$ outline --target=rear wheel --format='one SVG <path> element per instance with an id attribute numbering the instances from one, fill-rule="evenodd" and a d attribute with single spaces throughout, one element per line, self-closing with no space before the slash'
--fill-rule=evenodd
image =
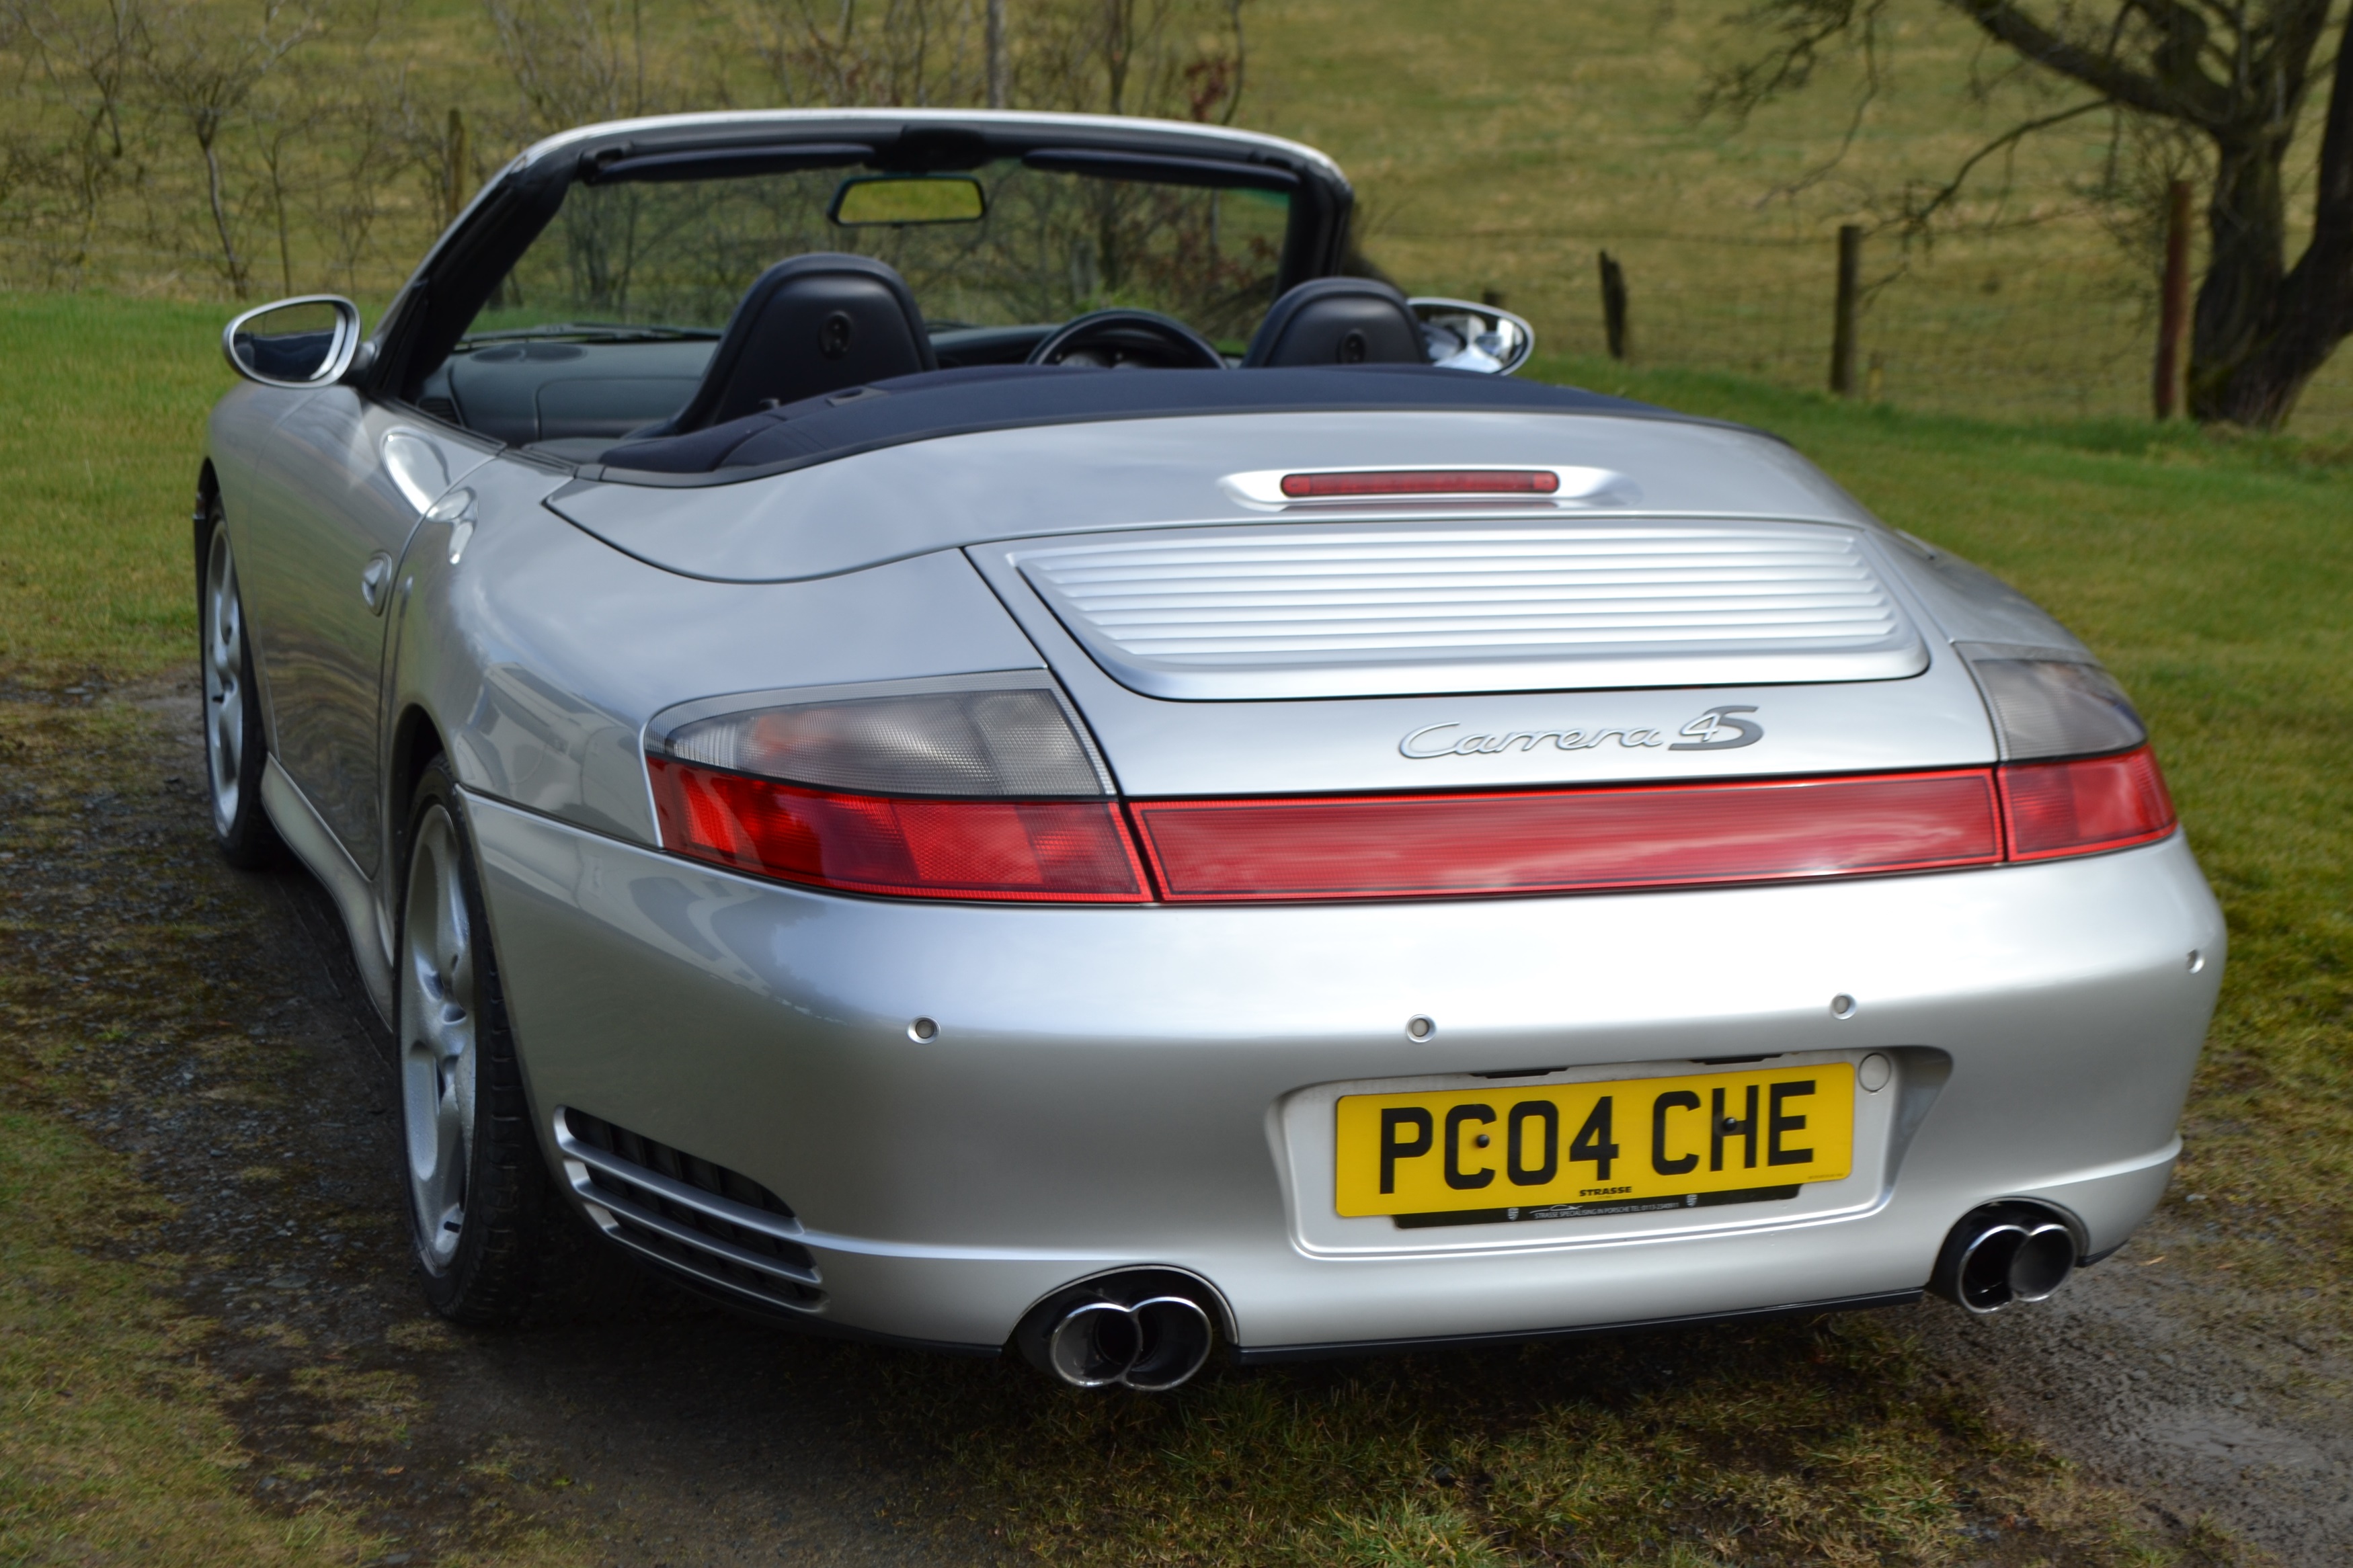
<path id="1" fill-rule="evenodd" d="M 274 862 L 281 846 L 261 802 L 261 777 L 266 756 L 259 703 L 231 543 L 217 499 L 208 500 L 199 611 L 207 783 L 216 843 L 232 865 L 257 869 Z"/>
<path id="2" fill-rule="evenodd" d="M 457 1321 L 486 1326 L 513 1322 L 530 1304 L 556 1205 L 528 1107 L 480 896 L 478 871 L 456 784 L 441 759 L 433 761 L 416 789 L 406 838 L 407 863 L 397 952 L 399 991 L 397 1010 L 405 1173 L 413 1243 L 428 1300 L 437 1311 Z"/>

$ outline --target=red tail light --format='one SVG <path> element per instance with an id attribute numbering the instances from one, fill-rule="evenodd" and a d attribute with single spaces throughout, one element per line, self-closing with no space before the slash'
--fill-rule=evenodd
<path id="1" fill-rule="evenodd" d="M 1559 475 L 1547 469 L 1462 470 L 1400 470 L 1290 473 L 1281 479 L 1281 494 L 1293 499 L 1469 495 L 1552 494 L 1559 490 Z"/>
<path id="2" fill-rule="evenodd" d="M 2062 762 L 2013 764 L 2000 770 L 2004 816 L 2011 859 L 2026 860 L 2119 848 L 2161 837 L 2173 830 L 2177 818 L 2169 795 L 2149 749 L 2143 747 L 2121 754 Z"/>
<path id="3" fill-rule="evenodd" d="M 2160 773 L 2146 748 L 2105 757 L 1920 773 L 1453 795 L 1133 802 L 1128 808 L 1164 899 L 1173 902 L 1314 901 L 1556 892 L 1752 883 L 1972 867 L 2118 849 L 2166 837 L 2177 821 Z M 849 892 L 982 901 L 1149 902 L 1155 898 L 1120 807 L 1110 800 L 987 801 L 898 798 L 826 790 L 649 756 L 663 845 L 676 852 L 756 875 Z"/>
<path id="4" fill-rule="evenodd" d="M 1989 864 L 2000 859 L 2000 828 L 1989 770 L 1866 778 L 1691 784 L 1498 795 L 1142 803 L 1132 807 L 1166 897 L 1172 901 L 1385 898 L 1656 887 L 1873 873 Z"/>
<path id="5" fill-rule="evenodd" d="M 1107 801 L 968 801 L 893 798 L 825 791 L 649 756 L 662 841 L 670 849 L 736 869 L 818 887 L 875 894 L 994 901 L 1133 902 L 1151 900 L 1116 805 Z"/>

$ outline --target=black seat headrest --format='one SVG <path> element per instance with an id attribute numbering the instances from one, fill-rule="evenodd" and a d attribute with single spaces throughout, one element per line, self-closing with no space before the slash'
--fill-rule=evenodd
<path id="1" fill-rule="evenodd" d="M 1326 278 L 1298 284 L 1277 300 L 1255 334 L 1241 363 L 1244 367 L 1299 367 L 1364 363 L 1430 363 L 1425 336 L 1405 297 L 1391 286 L 1368 279 Z"/>
<path id="2" fill-rule="evenodd" d="M 780 261 L 763 273 L 745 293 L 716 345 L 697 392 L 675 417 L 648 434 L 681 434 L 720 424 L 767 408 L 890 377 L 938 368 L 919 309 L 901 275 L 881 261 L 849 254 L 812 253 Z"/>

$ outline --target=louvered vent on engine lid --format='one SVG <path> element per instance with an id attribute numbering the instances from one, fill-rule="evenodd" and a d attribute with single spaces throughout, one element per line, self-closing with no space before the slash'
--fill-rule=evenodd
<path id="1" fill-rule="evenodd" d="M 1918 674 L 1928 663 L 1922 639 L 1884 584 L 1865 536 L 1852 528 L 1802 523 L 1747 522 L 1560 527 L 1327 524 L 1274 529 L 1210 528 L 1035 542 L 1001 548 L 1092 658 L 1122 684 L 1155 698 L 1211 700 L 1889 679 Z"/>

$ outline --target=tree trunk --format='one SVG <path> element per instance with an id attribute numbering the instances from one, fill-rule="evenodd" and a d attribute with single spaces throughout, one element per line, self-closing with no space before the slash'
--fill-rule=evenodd
<path id="1" fill-rule="evenodd" d="M 2189 386 L 2190 411 L 2200 421 L 2221 420 L 2266 430 L 2284 423 L 2305 386 L 2353 329 L 2353 16 L 2348 16 L 2339 43 L 2315 190 L 2313 236 L 2292 272 L 2284 270 L 2284 223 L 2280 166 L 2284 145 L 2238 161 L 2226 153 L 2210 217 L 2216 249 L 2199 298 Z M 2250 165 L 2235 182 L 2229 178 L 2237 161 Z M 2234 205 L 2225 212 L 2226 188 Z"/>
<path id="2" fill-rule="evenodd" d="M 2242 368 L 2269 341 L 2279 287 L 2285 271 L 2286 224 L 2278 146 L 2257 142 L 2220 145 L 2215 184 L 2208 207 L 2210 260 L 2196 300 L 2188 399 L 2193 417 L 2201 420 L 2233 417 L 2221 409 L 2225 391 Z"/>
<path id="3" fill-rule="evenodd" d="M 199 138 L 207 173 L 209 204 L 219 241 L 223 247 L 227 277 L 237 299 L 242 301 L 250 296 L 246 264 L 237 251 L 225 203 L 223 175 L 213 134 L 200 134 Z"/>

